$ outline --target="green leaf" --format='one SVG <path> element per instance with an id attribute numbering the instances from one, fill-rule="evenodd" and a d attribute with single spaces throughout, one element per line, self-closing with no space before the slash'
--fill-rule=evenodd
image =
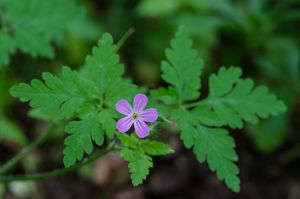
<path id="1" fill-rule="evenodd" d="M 30 106 L 33 108 L 39 108 L 41 112 L 47 115 L 51 116 L 55 116 L 61 119 L 65 118 L 69 118 L 73 116 L 77 109 L 87 100 L 91 99 L 96 91 L 93 86 L 87 83 L 84 79 L 80 78 L 78 73 L 64 66 L 62 73 L 63 78 L 59 78 L 47 72 L 42 74 L 42 77 L 45 83 L 39 80 L 35 79 L 31 81 L 31 84 L 20 83 L 20 84 L 12 87 L 10 91 L 11 95 L 19 98 L 22 102 L 26 102 L 30 101 Z"/>
<path id="2" fill-rule="evenodd" d="M 104 94 L 107 90 L 110 85 L 115 84 L 120 80 L 122 75 L 124 72 L 124 66 L 119 63 L 119 57 L 116 53 L 116 47 L 113 43 L 113 39 L 111 35 L 107 33 L 105 33 L 98 42 L 98 46 L 93 48 L 92 54 L 87 56 L 84 67 L 82 68 L 81 72 L 84 76 L 95 84 L 100 92 L 100 96 Z"/>
<path id="3" fill-rule="evenodd" d="M 203 60 L 197 59 L 197 55 L 196 51 L 191 48 L 192 42 L 189 38 L 188 31 L 182 25 L 178 30 L 171 42 L 171 49 L 167 49 L 166 52 L 167 61 L 163 61 L 161 65 L 162 73 L 163 71 L 162 78 L 173 86 L 174 86 L 178 94 L 180 102 L 189 100 L 193 100 L 197 99 L 200 95 L 198 90 L 201 88 L 200 76 L 203 66 Z"/>
<path id="4" fill-rule="evenodd" d="M 180 137 L 187 149 L 193 148 L 198 160 L 201 162 L 207 161 L 211 170 L 216 172 L 219 179 L 224 180 L 227 186 L 234 191 L 238 192 L 240 188 L 240 182 L 238 176 L 239 170 L 235 163 L 238 158 L 234 149 L 235 145 L 232 137 L 229 136 L 227 130 L 220 128 L 210 128 L 213 127 L 220 127 L 224 125 L 228 125 L 234 128 L 243 126 L 244 122 L 255 123 L 261 118 L 266 118 L 270 115 L 275 115 L 281 112 L 284 112 L 286 108 L 283 102 L 277 99 L 274 95 L 270 94 L 266 87 L 262 86 L 254 87 L 253 81 L 249 79 L 241 79 L 241 69 L 235 67 L 225 68 L 221 68 L 218 74 L 211 75 L 209 79 L 209 94 L 207 98 L 187 105 L 186 101 L 196 100 L 199 96 L 200 82 L 200 76 L 203 65 L 202 61 L 196 59 L 196 52 L 190 48 L 192 43 L 188 36 L 187 30 L 183 27 L 180 27 L 171 43 L 171 49 L 166 50 L 166 56 L 168 61 L 163 61 L 161 68 L 163 73 L 162 78 L 171 85 L 168 90 L 164 88 L 160 88 L 151 92 L 151 97 L 158 102 L 162 102 L 167 108 L 163 108 L 164 114 L 169 115 L 172 120 L 176 121 L 178 129 L 180 130 Z M 178 98 L 176 104 L 172 100 Z"/>
<path id="5" fill-rule="evenodd" d="M 15 50 L 15 43 L 13 39 L 6 34 L 1 29 L 0 32 L 0 65 L 0 72 L 2 68 L 9 63 L 9 54 L 13 53 Z"/>
<path id="6" fill-rule="evenodd" d="M 133 185 L 136 186 L 142 183 L 146 178 L 149 173 L 149 169 L 154 166 L 153 165 L 151 156 L 162 155 L 166 155 L 174 152 L 174 150 L 168 145 L 162 142 L 148 139 L 144 139 L 142 140 L 138 138 L 133 134 L 129 135 L 122 133 L 116 133 L 122 145 L 122 149 L 121 154 L 125 160 L 129 162 L 128 166 L 130 171 Z"/>
<path id="7" fill-rule="evenodd" d="M 32 118 L 44 121 L 48 121 L 55 122 L 57 121 L 57 118 L 54 116 L 50 116 L 46 114 L 41 113 L 40 109 L 38 108 L 34 109 L 29 110 L 28 114 L 27 115 Z"/>
<path id="8" fill-rule="evenodd" d="M 99 115 L 99 121 L 100 121 L 102 125 L 102 129 L 105 131 L 107 136 L 111 139 L 112 139 L 116 132 L 115 125 L 116 127 L 116 123 L 114 119 L 113 120 L 113 115 L 114 115 L 113 111 L 112 111 L 108 109 L 102 109 Z"/>
<path id="9" fill-rule="evenodd" d="M 178 106 L 178 96 L 175 89 L 173 87 L 169 87 L 169 89 L 168 89 L 161 87 L 159 88 L 150 90 L 149 101 L 149 107 L 153 107 L 160 111 L 159 112 L 160 116 L 167 118 L 169 118 L 170 114 L 170 113 L 173 109 L 174 106 Z"/>
<path id="10" fill-rule="evenodd" d="M 161 0 L 144 0 L 140 2 L 137 8 L 137 11 L 140 15 L 149 17 L 161 17 L 174 13 L 178 8 L 180 4 L 180 2 L 179 1 L 169 0 L 159 1 Z"/>
<path id="11" fill-rule="evenodd" d="M 174 151 L 169 145 L 159 141 L 144 139 L 139 141 L 139 148 L 142 152 L 152 156 L 165 155 L 172 153 L 174 153 Z"/>
<path id="12" fill-rule="evenodd" d="M 235 67 L 231 67 L 227 69 L 223 67 L 219 70 L 218 74 L 211 75 L 209 79 L 209 94 L 208 98 L 204 100 L 201 106 L 206 106 L 206 115 L 209 110 L 216 113 L 209 113 L 218 121 L 212 122 L 202 121 L 205 125 L 227 124 L 233 128 L 240 128 L 244 125 L 243 121 L 255 124 L 258 122 L 259 118 L 266 118 L 270 115 L 276 115 L 286 110 L 285 104 L 281 101 L 277 99 L 275 95 L 269 93 L 268 89 L 263 86 L 254 87 L 254 82 L 250 79 L 240 79 L 241 70 Z"/>
<path id="13" fill-rule="evenodd" d="M 242 73 L 241 69 L 236 67 L 231 67 L 227 69 L 224 67 L 222 67 L 218 72 L 218 74 L 212 74 L 209 79 L 209 97 L 222 96 L 228 93 L 232 90 L 234 85 L 239 79 Z"/>
<path id="14" fill-rule="evenodd" d="M 193 113 L 196 119 L 200 121 L 203 124 L 210 126 L 222 126 L 226 124 L 223 118 L 215 112 L 213 108 L 205 104 L 199 104 L 196 108 L 192 110 Z"/>
<path id="15" fill-rule="evenodd" d="M 112 37 L 108 34 L 104 34 L 98 43 L 98 47 L 93 48 L 92 55 L 88 56 L 85 64 L 80 72 L 73 71 L 65 66 L 63 69 L 61 78 L 54 76 L 49 73 L 43 73 L 43 82 L 39 80 L 32 80 L 30 84 L 22 83 L 11 88 L 10 92 L 13 96 L 18 97 L 24 102 L 30 102 L 30 106 L 38 111 L 34 115 L 40 118 L 47 119 L 53 118 L 58 119 L 69 119 L 75 116 L 81 120 L 70 122 L 64 129 L 70 134 L 65 140 L 64 159 L 64 163 L 66 167 L 72 166 L 77 160 L 81 161 L 85 153 L 90 154 L 93 149 L 93 141 L 98 145 L 103 145 L 105 133 L 111 140 L 115 134 L 115 122 L 114 118 L 116 114 L 114 109 L 115 103 L 111 99 L 117 100 L 121 97 L 131 95 L 137 90 L 137 87 L 127 80 L 121 79 L 124 72 L 124 67 L 119 64 L 119 56 L 115 53 L 116 47 L 113 43 Z"/>
<path id="16" fill-rule="evenodd" d="M 115 104 L 116 104 L 119 99 L 120 101 L 120 96 L 122 96 L 121 98 L 124 99 L 128 99 L 126 100 L 131 101 L 133 98 L 138 92 L 143 93 L 142 91 L 138 90 L 138 87 L 129 81 L 127 80 L 122 79 L 122 80 L 117 81 L 109 86 L 109 87 L 106 89 L 110 91 L 106 93 L 105 98 L 105 102 L 104 102 L 109 108 L 114 109 L 115 109 Z"/>
<path id="17" fill-rule="evenodd" d="M 191 128 L 198 123 L 194 116 L 192 115 L 191 114 L 191 113 L 184 109 L 176 109 L 172 114 L 173 119 L 177 122 L 177 128 L 180 129 L 180 137 L 183 142 L 184 146 L 188 149 L 189 149 L 194 145 L 195 141 L 194 136 L 197 132 L 195 128 Z"/>
<path id="18" fill-rule="evenodd" d="M 3 29 L 0 34 L 0 41 L 1 45 L 0 50 L 0 66 L 9 64 L 9 54 L 13 53 L 17 47 L 23 52 L 29 54 L 34 57 L 41 56 L 52 58 L 54 57 L 54 49 L 51 45 L 51 42 L 62 37 L 66 30 L 71 30 L 74 23 L 81 20 L 86 19 L 83 8 L 76 5 L 73 1 L 67 0 L 55 0 L 49 1 L 27 0 L 25 4 L 23 0 L 14 0 L 10 1 L 1 1 L 0 4 L 1 9 L 0 12 Z"/>
<path id="19" fill-rule="evenodd" d="M 160 88 L 154 89 L 153 88 L 150 92 L 150 97 L 153 98 L 153 102 L 155 100 L 160 101 L 167 105 L 177 104 L 177 100 L 176 91 L 171 87 L 168 89 L 161 87 Z"/>
<path id="20" fill-rule="evenodd" d="M 122 144 L 123 145 L 127 147 L 129 147 L 133 149 L 136 149 L 137 147 L 138 140 L 135 137 L 127 135 L 126 133 L 121 133 L 117 132 L 116 134 L 118 138 Z"/>
<path id="21" fill-rule="evenodd" d="M 115 135 L 117 135 L 119 139 L 122 144 L 123 145 L 130 148 L 152 156 L 166 155 L 174 152 L 174 151 L 168 144 L 158 141 L 148 139 L 144 139 L 142 140 L 133 135 L 133 134 L 130 136 L 126 134 L 122 133 L 118 133 Z"/>
<path id="22" fill-rule="evenodd" d="M 113 44 L 113 39 L 111 35 L 107 33 L 105 33 L 98 42 L 98 46 L 93 48 L 91 55 L 87 56 L 85 64 L 81 71 L 81 74 L 94 84 L 99 92 L 98 97 L 104 100 L 104 103 L 110 107 L 114 107 L 116 102 L 120 99 L 120 95 L 121 97 L 126 99 L 136 94 L 137 88 L 134 84 L 121 78 L 124 73 L 124 66 L 119 63 L 119 57 L 116 53 L 116 45 Z"/>
<path id="23" fill-rule="evenodd" d="M 91 114 L 90 116 L 82 120 L 78 121 L 72 121 L 65 127 L 65 131 L 70 134 L 65 140 L 64 143 L 65 145 L 63 162 L 66 167 L 70 167 L 76 163 L 76 160 L 80 161 L 83 159 L 84 153 L 90 154 L 93 150 L 93 141 L 99 146 L 103 145 L 104 139 L 103 133 L 101 131 L 101 125 L 97 118 L 95 114 Z"/>
<path id="24" fill-rule="evenodd" d="M 237 159 L 237 155 L 234 149 L 235 144 L 233 140 L 225 129 L 217 128 L 209 128 L 201 125 L 197 119 L 198 113 L 194 112 L 190 112 L 184 109 L 179 109 L 173 113 L 177 118 L 177 126 L 180 131 L 180 136 L 186 148 L 192 148 L 197 158 L 200 163 L 207 161 L 209 166 L 212 171 L 216 171 L 217 175 L 220 180 L 225 180 L 226 185 L 235 192 L 239 192 L 239 188 L 238 167 L 234 163 Z"/>
<path id="25" fill-rule="evenodd" d="M 90 11 L 88 7 L 89 6 L 82 6 L 76 5 L 77 9 L 76 18 L 72 18 L 74 19 L 68 24 L 68 31 L 73 35 L 69 36 L 68 34 L 68 38 L 75 39 L 80 41 L 87 42 L 87 41 L 92 42 L 96 41 L 99 37 L 100 33 L 102 32 L 102 28 L 100 24 L 96 20 L 92 20 L 94 19 L 88 17 Z M 66 41 L 65 39 L 65 45 L 70 45 L 68 40 Z"/>
<path id="26" fill-rule="evenodd" d="M 14 123 L 2 115 L 0 115 L 0 139 L 8 140 L 8 141 L 24 146 L 28 143 L 28 140 L 20 128 Z"/>
<path id="27" fill-rule="evenodd" d="M 207 160 L 209 167 L 212 171 L 216 171 L 219 180 L 224 180 L 227 186 L 228 187 L 235 192 L 239 192 L 240 188 L 240 181 L 238 177 L 239 170 L 234 162 L 238 160 L 238 157 L 234 149 L 235 145 L 233 138 L 229 136 L 226 129 L 216 128 L 209 128 L 199 125 L 197 127 L 198 132 L 195 136 L 195 144 L 193 150 L 199 162 L 202 163 Z"/>
<path id="28" fill-rule="evenodd" d="M 127 148 L 123 148 L 121 152 L 122 157 L 129 163 L 128 165 L 130 173 L 131 173 L 131 179 L 134 186 L 136 186 L 142 183 L 146 178 L 149 173 L 149 169 L 153 167 L 152 158 L 138 151 Z"/>

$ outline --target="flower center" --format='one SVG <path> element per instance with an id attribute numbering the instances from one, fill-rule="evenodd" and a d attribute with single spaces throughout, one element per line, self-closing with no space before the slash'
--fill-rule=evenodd
<path id="1" fill-rule="evenodd" d="M 138 118 L 138 115 L 135 111 L 132 115 L 132 117 L 134 120 Z"/>

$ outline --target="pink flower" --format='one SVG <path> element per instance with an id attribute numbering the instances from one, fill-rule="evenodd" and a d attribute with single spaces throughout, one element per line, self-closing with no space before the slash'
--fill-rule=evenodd
<path id="1" fill-rule="evenodd" d="M 119 122 L 116 123 L 116 127 L 119 132 L 124 133 L 128 131 L 131 127 L 133 123 L 135 130 L 135 131 L 139 138 L 144 138 L 149 135 L 150 129 L 148 125 L 144 122 L 154 122 L 156 121 L 158 117 L 158 113 L 156 109 L 152 108 L 151 108 L 144 110 L 145 106 L 147 105 L 148 99 L 146 95 L 142 94 L 137 94 L 134 98 L 134 105 L 132 109 L 132 107 L 128 102 L 127 100 L 122 99 L 117 102 L 116 106 L 116 110 L 120 113 L 127 116 L 117 121 Z"/>

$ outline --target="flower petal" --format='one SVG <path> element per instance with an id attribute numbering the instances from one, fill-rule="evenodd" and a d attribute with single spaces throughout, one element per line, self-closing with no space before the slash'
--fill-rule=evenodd
<path id="1" fill-rule="evenodd" d="M 129 104 L 127 100 L 121 99 L 123 100 L 119 100 L 116 105 L 116 110 L 120 113 L 124 115 L 131 115 L 132 111 L 132 108 L 130 104 Z"/>
<path id="2" fill-rule="evenodd" d="M 147 104 L 148 100 L 148 97 L 146 95 L 142 94 L 137 94 L 134 99 L 134 110 L 139 112 L 143 110 Z"/>
<path id="3" fill-rule="evenodd" d="M 156 109 L 152 108 L 148 108 L 150 109 L 147 109 L 141 112 L 140 117 L 140 119 L 146 122 L 154 122 L 156 121 L 158 117 L 158 113 Z"/>
<path id="4" fill-rule="evenodd" d="M 124 133 L 129 130 L 133 123 L 133 121 L 131 117 L 130 116 L 126 116 L 128 117 L 125 117 L 117 121 L 116 126 L 117 130 L 122 133 Z"/>
<path id="5" fill-rule="evenodd" d="M 144 138 L 149 135 L 150 129 L 145 122 L 141 121 L 142 120 L 138 120 L 134 121 L 134 126 L 136 133 L 137 134 L 139 138 Z"/>

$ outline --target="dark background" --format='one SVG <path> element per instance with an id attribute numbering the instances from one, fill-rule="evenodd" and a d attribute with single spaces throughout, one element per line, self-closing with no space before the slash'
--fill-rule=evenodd
<path id="1" fill-rule="evenodd" d="M 91 165 L 85 167 L 74 173 L 48 180 L 36 182 L 16 182 L 0 186 L 0 196 L 6 199 L 27 198 L 91 199 L 96 198 L 170 198 L 175 199 L 188 198 L 223 199 L 242 198 L 261 199 L 265 198 L 284 199 L 300 199 L 300 136 L 299 132 L 300 124 L 300 12 L 299 1 L 287 0 L 276 1 L 272 0 L 229 1 L 179 0 L 175 1 L 149 0 L 113 0 L 89 1 L 78 1 L 88 14 L 88 20 L 92 21 L 95 27 L 91 37 L 78 37 L 70 31 L 64 35 L 64 42 L 52 41 L 56 51 L 56 59 L 33 58 L 18 51 L 11 57 L 11 62 L 6 70 L 6 83 L 1 97 L 6 99 L 1 112 L 13 122 L 12 126 L 16 126 L 26 141 L 17 142 L 4 136 L 0 138 L 0 164 L 17 154 L 26 143 L 31 141 L 47 127 L 46 123 L 28 116 L 29 106 L 9 97 L 8 88 L 17 82 L 40 78 L 41 73 L 46 71 L 58 73 L 63 64 L 77 69 L 82 63 L 103 32 L 110 32 L 117 41 L 130 28 L 136 29 L 120 50 L 122 61 L 126 66 L 126 73 L 137 84 L 151 87 L 164 86 L 160 76 L 160 62 L 164 57 L 164 50 L 169 46 L 169 42 L 178 26 L 183 24 L 189 29 L 195 47 L 199 52 L 199 56 L 205 60 L 205 70 L 202 79 L 202 95 L 206 95 L 208 75 L 222 66 L 240 66 L 243 70 L 243 76 L 253 78 L 257 84 L 267 85 L 288 107 L 287 113 L 262 121 L 257 126 L 248 126 L 242 130 L 229 130 L 235 139 L 239 156 L 238 165 L 240 169 L 241 189 L 240 193 L 233 193 L 209 170 L 206 164 L 199 164 L 192 153 L 184 149 L 177 135 L 171 134 L 165 138 L 177 152 L 173 155 L 154 159 L 154 167 L 145 183 L 134 189 L 130 182 L 126 163 L 116 154 L 110 154 Z M 47 171 L 62 167 L 63 132 L 52 134 L 51 139 L 34 151 L 12 170 L 9 174 L 19 174 L 40 171 Z"/>

